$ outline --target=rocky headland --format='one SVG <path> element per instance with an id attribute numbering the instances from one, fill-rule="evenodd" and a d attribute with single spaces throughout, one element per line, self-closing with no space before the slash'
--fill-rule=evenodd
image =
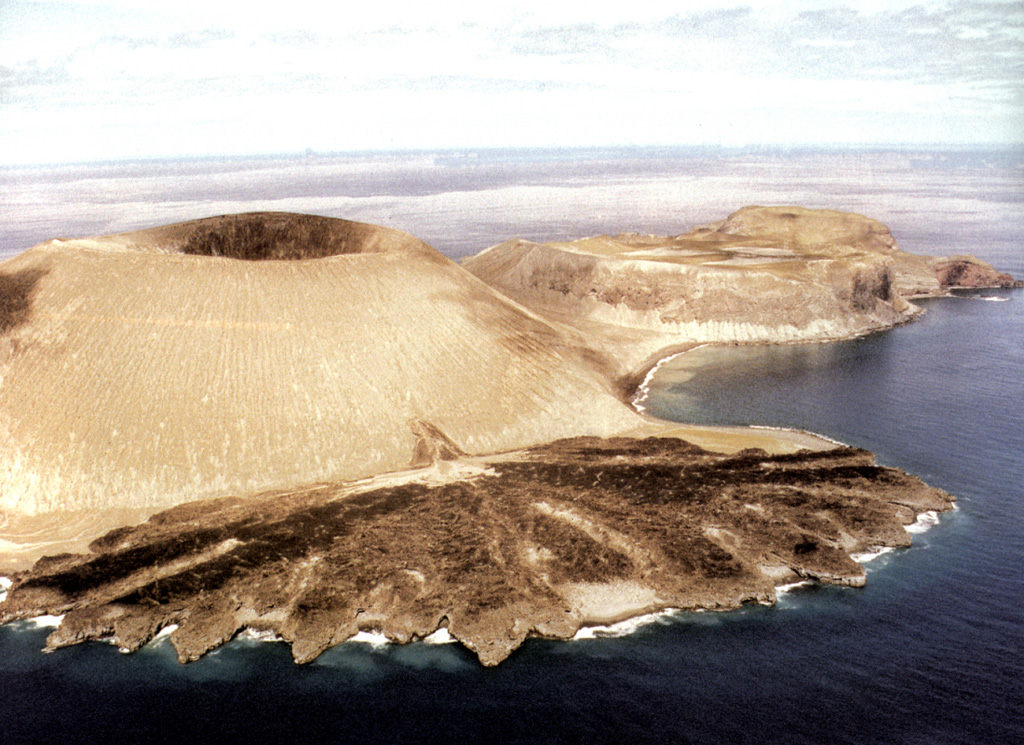
<path id="1" fill-rule="evenodd" d="M 745 208 L 725 221 L 676 237 L 623 236 L 544 245 L 510 241 L 457 265 L 406 233 L 342 220 L 276 213 L 225 216 L 125 234 L 44 243 L 0 264 L 0 566 L 13 580 L 0 620 L 64 613 L 49 647 L 104 637 L 131 651 L 167 627 L 181 660 L 193 660 L 248 627 L 292 642 L 294 659 L 304 661 L 364 630 L 404 643 L 444 630 L 493 665 L 532 635 L 568 639 L 581 627 L 666 608 L 728 608 L 775 599 L 775 586 L 800 578 L 850 585 L 864 584 L 864 571 L 849 555 L 877 547 L 910 545 L 905 527 L 919 512 L 950 509 L 953 498 L 895 469 L 877 467 L 871 455 L 805 433 L 678 425 L 641 415 L 626 403 L 636 376 L 664 354 L 708 342 L 777 342 L 846 337 L 906 322 L 919 312 L 906 298 L 984 275 L 940 270 L 941 261 L 901 253 L 884 225 L 857 215 L 795 208 Z"/>
<path id="2" fill-rule="evenodd" d="M 462 261 L 462 266 L 485 282 L 549 320 L 577 331 L 591 346 L 605 355 L 609 366 L 629 386 L 667 350 L 681 350 L 700 343 L 781 343 L 849 338 L 907 322 L 921 312 L 909 299 L 944 294 L 952 287 L 989 285 L 1014 286 L 1012 279 L 973 257 L 940 258 L 914 255 L 901 251 L 888 228 L 876 220 L 852 213 L 796 207 L 746 207 L 718 222 L 675 236 L 625 234 L 543 244 L 513 239 Z"/>

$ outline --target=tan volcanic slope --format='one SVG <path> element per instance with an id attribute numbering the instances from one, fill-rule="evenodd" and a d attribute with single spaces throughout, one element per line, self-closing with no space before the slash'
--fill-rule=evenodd
<path id="1" fill-rule="evenodd" d="M 464 267 L 498 290 L 549 319 L 582 331 L 589 344 L 605 353 L 618 374 L 632 379 L 667 350 L 702 343 L 807 341 L 846 338 L 906 322 L 919 312 L 905 296 L 942 293 L 934 258 L 900 252 L 888 228 L 876 220 L 852 213 L 794 207 L 745 207 L 724 220 L 675 237 L 630 235 L 591 237 L 570 242 L 539 244 L 513 239 L 462 261 Z"/>
<path id="2" fill-rule="evenodd" d="M 42 243 L 0 266 L 0 449 L 0 510 L 10 516 L 70 509 L 161 508 L 192 499 L 360 477 L 408 467 L 415 451 L 414 421 L 432 422 L 468 452 L 495 452 L 577 434 L 608 435 L 638 424 L 637 416 L 617 398 L 580 349 L 565 343 L 564 334 L 489 288 L 426 245 L 405 233 L 341 220 L 290 215 L 247 215 L 212 219 L 120 235 Z M 233 244 L 263 261 L 185 254 L 186 250 L 221 253 Z"/>
<path id="3" fill-rule="evenodd" d="M 157 510 L 189 500 L 358 478 L 404 468 L 431 455 L 415 452 L 425 426 L 433 425 L 469 454 L 508 450 L 568 436 L 661 431 L 668 425 L 642 418 L 620 400 L 579 340 L 494 291 L 430 247 L 406 233 L 348 221 L 308 216 L 262 213 L 214 218 L 118 235 L 46 242 L 0 264 L 0 567 L 23 566 L 46 553 L 82 549 L 105 530 L 144 519 Z M 670 431 L 726 453 L 752 445 L 783 453 L 821 441 L 798 433 L 775 435 L 732 429 L 670 427 Z"/>

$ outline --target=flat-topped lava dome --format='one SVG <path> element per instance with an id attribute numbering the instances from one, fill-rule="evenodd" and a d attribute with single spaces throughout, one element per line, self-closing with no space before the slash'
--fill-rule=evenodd
<path id="1" fill-rule="evenodd" d="M 119 521 L 193 499 L 363 477 L 409 466 L 424 432 L 439 430 L 466 453 L 494 452 L 586 433 L 604 436 L 637 421 L 582 351 L 553 326 L 495 292 L 418 239 L 399 231 L 338 219 L 272 212 L 205 219 L 131 233 L 42 243 L 0 264 L 0 508 L 6 521 L 41 514 L 80 511 L 88 522 L 98 510 L 137 510 Z"/>
<path id="2" fill-rule="evenodd" d="M 835 340 L 887 328 L 912 319 L 920 310 L 905 298 L 922 294 L 939 294 L 946 287 L 931 266 L 937 259 L 901 252 L 889 229 L 877 220 L 853 213 L 791 206 L 744 207 L 721 221 L 675 236 L 625 234 L 539 244 L 523 240 L 510 240 L 462 261 L 464 267 L 488 284 L 547 319 L 576 328 L 594 348 L 605 352 L 623 374 L 647 370 L 668 349 L 684 349 L 698 343 L 769 343 Z M 962 260 L 945 274 L 979 275 L 980 282 L 1014 281 L 973 259 L 978 265 L 962 269 Z"/>

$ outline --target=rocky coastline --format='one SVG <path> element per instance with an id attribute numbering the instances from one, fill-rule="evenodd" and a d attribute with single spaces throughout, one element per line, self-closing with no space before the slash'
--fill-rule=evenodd
<path id="1" fill-rule="evenodd" d="M 866 575 L 852 554 L 911 544 L 906 528 L 921 513 L 951 510 L 955 498 L 897 469 L 877 467 L 871 454 L 804 433 L 679 425 L 646 417 L 628 405 L 637 386 L 660 358 L 705 343 L 770 343 L 846 338 L 910 321 L 920 312 L 908 298 L 946 293 L 950 287 L 1021 285 L 971 257 L 918 257 L 900 252 L 887 227 L 860 215 L 789 207 L 755 207 L 678 237 L 623 236 L 544 246 L 511 240 L 457 266 L 409 235 L 347 221 L 272 213 L 222 217 L 115 236 L 50 242 L 0 265 L 0 445 L 1 546 L 27 545 L 22 553 L 0 550 L 0 567 L 13 567 L 0 623 L 50 614 L 63 617 L 47 648 L 104 638 L 131 652 L 167 630 L 181 662 L 192 661 L 248 629 L 288 641 L 298 663 L 367 631 L 401 644 L 443 632 L 471 649 L 486 666 L 500 663 L 530 636 L 567 640 L 584 627 L 666 609 L 731 609 L 750 602 L 773 603 L 779 586 L 802 580 L 861 587 Z M 107 401 L 119 373 L 73 345 L 143 350 L 120 379 L 118 404 Z M 71 535 L 43 528 L 84 510 L 95 518 Z M 40 404 L 38 380 L 51 380 L 50 401 Z M 204 344 L 219 362 L 208 366 L 195 350 Z"/>
<path id="2" fill-rule="evenodd" d="M 294 492 L 192 503 L 157 514 L 143 524 L 114 531 L 92 542 L 90 554 L 47 557 L 16 578 L 0 613 L 0 622 L 49 614 L 64 616 L 46 643 L 49 650 L 90 640 L 107 640 L 133 651 L 173 624 L 170 640 L 182 662 L 194 660 L 249 628 L 288 641 L 296 662 L 309 662 L 329 647 L 372 630 L 399 644 L 425 638 L 441 629 L 473 651 L 486 666 L 500 663 L 529 636 L 568 640 L 582 627 L 665 609 L 729 610 L 749 602 L 774 603 L 775 587 L 804 579 L 855 587 L 865 584 L 865 572 L 850 554 L 911 544 L 905 528 L 922 512 L 950 510 L 953 498 L 898 470 L 876 466 L 872 454 L 849 447 L 776 456 L 753 448 L 729 455 L 711 453 L 677 438 L 574 438 L 491 458 L 436 461 L 433 467 L 360 485 L 321 485 Z"/>

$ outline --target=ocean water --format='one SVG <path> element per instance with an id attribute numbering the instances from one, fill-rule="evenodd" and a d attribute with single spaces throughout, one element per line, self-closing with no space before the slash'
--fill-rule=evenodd
<path id="1" fill-rule="evenodd" d="M 29 168 L 0 166 L 0 258 L 50 238 L 104 234 L 233 212 L 272 210 L 305 212 L 373 223 L 408 231 L 456 259 L 515 236 L 540 241 L 625 232 L 677 234 L 716 220 L 747 204 L 788 204 L 848 210 L 870 215 L 889 225 L 906 250 L 931 254 L 975 253 L 982 258 L 1012 256 L 1019 262 L 1017 235 L 1006 226 L 1020 226 L 1024 195 L 1024 151 L 967 150 L 958 152 L 778 150 L 733 150 L 714 148 L 664 148 L 510 151 L 424 152 L 103 163 Z"/>
<path id="2" fill-rule="evenodd" d="M 914 538 L 914 546 L 870 561 L 865 589 L 798 587 L 770 608 L 756 606 L 729 613 L 668 614 L 619 633 L 565 643 L 531 640 L 497 669 L 483 669 L 460 645 L 342 645 L 306 667 L 294 666 L 285 645 L 239 640 L 188 666 L 179 666 L 165 640 L 128 657 L 100 642 L 40 655 L 47 631 L 23 623 L 0 627 L 0 740 L 4 743 L 217 740 L 320 742 L 440 742 L 476 740 L 558 743 L 1012 743 L 1024 741 L 1024 291 L 981 291 L 923 302 L 928 312 L 914 324 L 855 340 L 830 344 L 702 349 L 660 368 L 647 404 L 654 413 L 679 420 L 801 427 L 875 451 L 885 464 L 899 466 L 959 496 L 959 509 Z M 882 219 L 909 250 L 939 254 L 973 253 L 1024 277 L 1024 156 L 1020 153 L 621 151 L 407 154 L 97 165 L 0 171 L 0 250 L 10 254 L 47 237 L 99 233 L 246 209 L 291 209 L 347 217 L 406 229 L 457 258 L 512 236 L 546 239 L 625 231 L 679 233 L 750 203 L 792 203 L 859 211 Z"/>

